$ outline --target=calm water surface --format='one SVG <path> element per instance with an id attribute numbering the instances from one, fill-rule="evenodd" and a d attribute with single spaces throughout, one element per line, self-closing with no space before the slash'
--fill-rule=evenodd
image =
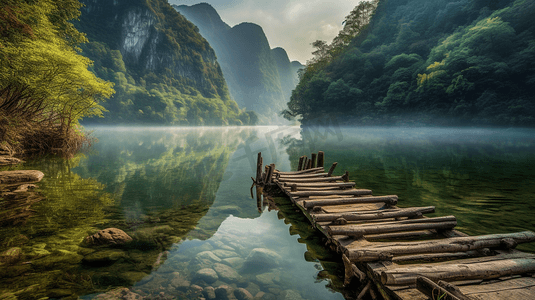
<path id="1" fill-rule="evenodd" d="M 45 199 L 32 205 L 33 216 L 21 218 L 19 224 L 5 224 L 0 229 L 0 252 L 17 246 L 25 256 L 17 263 L 2 266 L 5 270 L 0 276 L 0 293 L 12 293 L 20 299 L 58 298 L 71 299 L 91 299 L 112 288 L 124 286 L 145 297 L 163 295 L 171 299 L 195 299 L 212 288 L 227 286 L 234 290 L 241 288 L 264 299 L 344 299 L 340 278 L 343 268 L 336 256 L 324 249 L 322 238 L 310 228 L 306 220 L 281 198 L 264 199 L 259 207 L 250 194 L 251 178 L 255 173 L 257 151 L 262 151 L 265 163 L 275 163 L 282 172 L 295 169 L 299 156 L 322 150 L 326 152 L 326 165 L 338 161 L 337 175 L 347 170 L 359 187 L 372 189 L 375 195 L 398 194 L 400 206 L 437 206 L 435 215 L 457 215 L 460 230 L 470 234 L 484 234 L 530 230 L 535 230 L 535 131 L 517 129 L 344 128 L 326 126 L 301 130 L 297 127 L 186 128 L 95 128 L 94 134 L 99 140 L 88 153 L 69 160 L 45 159 L 30 161 L 17 168 L 42 170 L 46 176 L 38 185 Z M 85 236 L 108 227 L 121 228 L 135 239 L 127 248 L 95 248 L 80 244 Z M 520 249 L 535 252 L 535 245 L 521 245 Z"/>

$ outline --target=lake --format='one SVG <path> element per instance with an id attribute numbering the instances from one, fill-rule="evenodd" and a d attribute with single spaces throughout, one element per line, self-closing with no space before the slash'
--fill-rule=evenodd
<path id="1" fill-rule="evenodd" d="M 458 229 L 471 235 L 535 230 L 535 216 L 532 212 L 535 205 L 535 129 L 391 128 L 375 127 L 345 128 L 329 125 L 305 128 L 276 126 L 256 127 L 192 128 L 94 127 L 92 135 L 99 139 L 88 151 L 69 160 L 54 158 L 31 160 L 20 166 L 3 169 L 37 169 L 45 172 L 45 178 L 38 184 L 44 199 L 32 205 L 33 214 L 14 225 L 5 223 L 0 229 L 0 252 L 18 246 L 25 255 L 23 261 L 4 267 L 0 281 L 0 293 L 13 293 L 21 299 L 38 299 L 44 297 L 70 299 L 92 299 L 110 289 L 123 286 L 149 299 L 194 299 L 228 291 L 239 297 L 248 294 L 265 299 L 344 299 L 343 266 L 336 255 L 323 247 L 325 241 L 284 198 L 265 198 L 259 203 L 251 197 L 251 176 L 255 176 L 257 152 L 263 152 L 264 163 L 275 163 L 280 171 L 295 170 L 299 156 L 322 150 L 326 155 L 326 169 L 334 161 L 339 162 L 335 174 L 347 171 L 357 187 L 372 189 L 375 195 L 398 194 L 400 207 L 435 205 L 437 216 L 454 214 L 458 220 Z M 99 248 L 81 244 L 83 238 L 109 226 L 122 229 L 135 240 L 127 247 Z M 519 245 L 522 250 L 535 252 L 535 245 Z"/>

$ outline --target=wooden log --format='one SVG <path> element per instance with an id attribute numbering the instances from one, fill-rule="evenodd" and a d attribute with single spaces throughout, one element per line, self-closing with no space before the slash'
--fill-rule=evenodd
<path id="1" fill-rule="evenodd" d="M 292 192 L 296 192 L 297 191 L 297 187 L 296 184 L 292 184 L 291 186 L 291 190 Z"/>
<path id="2" fill-rule="evenodd" d="M 404 217 L 412 218 L 413 217 L 419 217 L 426 213 L 432 213 L 436 210 L 434 206 L 430 206 L 428 207 L 415 207 L 399 209 L 387 209 L 371 211 L 362 212 L 342 213 L 330 214 L 314 215 L 313 217 L 316 222 L 327 222 L 335 220 L 339 218 L 343 218 L 349 221 L 356 221 L 373 220 L 393 218 Z"/>
<path id="3" fill-rule="evenodd" d="M 290 175 L 297 175 L 310 174 L 315 172 L 320 171 L 319 173 L 324 173 L 324 169 L 322 167 L 318 167 L 312 169 L 299 171 L 289 172 L 282 172 L 275 170 L 275 173 L 277 173 L 281 175 L 281 176 Z"/>
<path id="4" fill-rule="evenodd" d="M 296 183 L 297 187 L 301 188 L 308 187 L 335 187 L 346 188 L 355 186 L 355 183 L 353 182 L 343 183 L 319 182 L 317 183 Z M 287 183 L 284 183 L 284 185 L 287 185 Z"/>
<path id="5" fill-rule="evenodd" d="M 256 182 L 258 184 L 262 184 L 262 167 L 263 161 L 261 154 L 261 152 L 258 153 L 257 161 L 257 165 Z"/>
<path id="6" fill-rule="evenodd" d="M 437 284 L 445 290 L 461 300 L 471 300 L 471 298 L 462 293 L 458 287 L 450 283 L 440 280 L 439 280 Z"/>
<path id="7" fill-rule="evenodd" d="M 303 204 L 305 208 L 309 209 L 315 206 L 321 206 L 344 205 L 352 204 L 375 203 L 384 203 L 390 205 L 396 205 L 399 198 L 395 195 L 388 195 L 386 196 L 360 197 L 342 198 L 338 198 L 315 200 L 305 200 Z M 371 194 L 371 190 L 348 190 L 351 191 L 364 191 L 360 193 L 366 193 L 369 195 Z M 362 194 L 360 195 L 366 195 Z"/>
<path id="8" fill-rule="evenodd" d="M 371 286 L 372 282 L 373 281 L 369 281 L 359 294 L 360 295 L 358 295 L 356 300 L 360 300 L 363 299 L 366 294 L 369 290 Z"/>
<path id="9" fill-rule="evenodd" d="M 324 165 L 324 153 L 323 151 L 319 151 L 318 154 L 317 163 L 317 167 L 322 167 L 323 169 Z"/>
<path id="10" fill-rule="evenodd" d="M 341 176 L 337 176 L 333 177 L 327 177 L 307 178 L 297 178 L 285 177 L 287 178 L 281 177 L 277 181 L 283 182 L 302 183 L 324 182 L 330 182 L 339 180 L 343 180 Z"/>
<path id="11" fill-rule="evenodd" d="M 408 231 L 427 230 L 432 229 L 439 230 L 452 229 L 457 225 L 457 221 L 452 221 L 448 222 L 437 222 L 439 223 L 432 222 L 426 223 L 404 224 L 390 224 L 378 226 L 374 225 L 354 227 L 349 225 L 347 225 L 341 228 L 332 228 L 332 226 L 329 226 L 329 230 L 330 235 L 343 235 L 355 237 L 361 237 L 365 235 L 374 234 Z"/>
<path id="12" fill-rule="evenodd" d="M 392 258 L 392 262 L 401 264 L 405 263 L 424 262 L 435 262 L 446 261 L 450 260 L 463 259 L 483 256 L 479 252 L 475 251 L 467 251 L 469 252 L 446 253 L 416 254 L 418 255 L 407 255 L 397 256 Z"/>
<path id="13" fill-rule="evenodd" d="M 304 160 L 304 156 L 301 156 L 299 159 L 297 171 L 302 171 L 302 165 Z"/>
<path id="14" fill-rule="evenodd" d="M 312 167 L 312 159 L 309 159 L 307 163 L 307 169 L 311 169 Z"/>
<path id="15" fill-rule="evenodd" d="M 316 153 L 312 153 L 311 156 L 311 168 L 316 168 L 316 167 L 317 154 Z"/>
<path id="16" fill-rule="evenodd" d="M 328 172 L 327 177 L 331 177 L 337 165 L 337 162 L 334 162 L 330 168 Z"/>
<path id="17" fill-rule="evenodd" d="M 329 191 L 307 191 L 297 192 L 291 193 L 291 196 L 297 196 L 301 197 L 316 196 L 339 195 L 356 195 L 360 196 L 365 195 L 371 195 L 372 191 L 371 190 L 363 189 L 349 189 L 351 190 Z"/>
<path id="18" fill-rule="evenodd" d="M 416 282 L 416 286 L 418 290 L 424 294 L 432 299 L 451 300 L 466 300 L 467 297 L 459 298 L 427 278 L 422 276 L 418 276 Z"/>
<path id="19" fill-rule="evenodd" d="M 298 187 L 298 190 L 301 191 L 325 191 L 329 190 L 334 191 L 339 190 L 337 191 L 343 190 L 345 190 L 340 187 L 333 186 L 331 187 Z"/>
<path id="20" fill-rule="evenodd" d="M 438 280 L 453 281 L 462 280 L 483 279 L 487 280 L 507 276 L 535 272 L 535 258 L 531 257 L 529 258 L 522 258 L 499 260 L 475 263 L 441 264 L 439 265 L 429 264 L 403 268 L 397 268 L 390 270 L 383 271 L 381 274 L 381 283 L 387 285 L 411 285 L 415 284 L 418 276 L 425 276 L 432 280 Z"/>
<path id="21" fill-rule="evenodd" d="M 504 246 L 504 240 L 513 241 L 513 245 L 535 241 L 535 233 L 528 231 L 515 233 L 460 237 L 437 240 L 396 243 L 392 243 L 356 250 L 347 250 L 346 255 L 351 261 L 370 261 L 379 260 L 381 257 L 388 256 L 433 253 L 448 253 L 463 252 L 486 248 L 495 248 Z M 413 223 L 421 221 L 426 223 L 430 220 L 449 222 L 456 219 L 446 218 L 424 218 L 416 220 L 407 220 Z"/>
<path id="22" fill-rule="evenodd" d="M 298 179 L 311 178 L 322 177 L 326 177 L 327 173 L 313 173 L 309 172 L 309 173 L 298 174 L 294 175 L 288 175 L 282 174 L 281 173 L 280 178 L 287 179 L 285 178 L 292 179 Z"/>
<path id="23" fill-rule="evenodd" d="M 343 176 L 342 174 L 342 179 L 344 182 L 348 182 L 349 180 L 349 174 L 347 170 Z"/>

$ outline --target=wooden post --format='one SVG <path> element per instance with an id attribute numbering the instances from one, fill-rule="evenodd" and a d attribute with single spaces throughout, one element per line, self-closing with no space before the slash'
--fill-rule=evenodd
<path id="1" fill-rule="evenodd" d="M 291 192 L 296 192 L 297 190 L 297 185 L 296 184 L 292 184 L 291 187 Z"/>
<path id="2" fill-rule="evenodd" d="M 265 183 L 269 183 L 268 184 L 272 182 L 273 173 L 275 168 L 275 164 L 270 164 L 268 168 L 267 175 L 267 182 Z"/>
<path id="3" fill-rule="evenodd" d="M 314 153 L 312 153 L 311 156 L 311 168 L 315 168 L 316 166 L 316 161 L 317 155 Z"/>
<path id="4" fill-rule="evenodd" d="M 308 159 L 307 168 L 307 169 L 311 169 L 312 167 L 312 159 L 310 159 L 309 161 Z"/>
<path id="5" fill-rule="evenodd" d="M 349 182 L 349 174 L 347 170 L 343 176 L 342 174 L 342 178 L 344 182 Z"/>
<path id="6" fill-rule="evenodd" d="M 324 167 L 324 153 L 323 151 L 319 151 L 318 154 L 317 163 L 317 167 Z"/>
<path id="7" fill-rule="evenodd" d="M 261 154 L 261 152 L 258 153 L 257 163 L 257 167 L 256 182 L 258 185 L 262 184 L 262 167 L 263 161 Z"/>
<path id="8" fill-rule="evenodd" d="M 332 176 L 332 174 L 334 171 L 337 165 L 337 162 L 334 162 L 330 168 L 328 172 L 327 178 L 328 177 Z"/>
<path id="9" fill-rule="evenodd" d="M 303 162 L 304 160 L 304 156 L 302 156 L 299 158 L 298 167 L 297 171 L 301 171 L 302 169 Z"/>
<path id="10" fill-rule="evenodd" d="M 307 156 L 304 156 L 303 164 L 302 169 L 302 170 L 306 170 L 308 165 L 308 162 L 309 160 Z"/>

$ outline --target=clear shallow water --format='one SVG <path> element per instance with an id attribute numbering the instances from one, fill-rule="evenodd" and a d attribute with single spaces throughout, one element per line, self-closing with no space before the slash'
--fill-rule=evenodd
<path id="1" fill-rule="evenodd" d="M 340 280 L 323 269 L 325 263 L 334 274 L 341 265 L 327 253 L 313 251 L 318 258 L 331 260 L 324 263 L 312 255 L 313 244 L 321 242 L 310 228 L 300 229 L 291 225 L 282 212 L 260 208 L 250 194 L 251 176 L 256 170 L 256 152 L 274 148 L 270 156 L 282 170 L 289 170 L 290 165 L 285 148 L 278 145 L 278 138 L 289 133 L 298 133 L 298 129 L 282 130 L 277 127 L 236 128 L 95 128 L 94 134 L 99 140 L 88 153 L 67 161 L 62 159 L 45 159 L 30 161 L 18 168 L 42 170 L 46 175 L 39 187 L 46 199 L 33 205 L 35 213 L 22 224 L 1 228 L 2 251 L 18 246 L 26 256 L 21 261 L 8 267 L 8 272 L 0 280 L 0 292 L 16 293 L 19 299 L 38 299 L 42 297 L 76 299 L 79 295 L 88 300 L 113 287 L 125 286 L 146 297 L 162 295 L 170 299 L 196 299 L 201 295 L 197 289 L 227 285 L 232 289 L 244 288 L 254 296 L 258 294 L 267 299 L 343 299 L 342 294 L 333 291 L 331 287 L 340 285 Z M 107 248 L 87 247 L 80 243 L 85 236 L 108 227 L 120 228 L 133 237 L 134 241 L 129 247 Z M 216 281 L 202 277 L 201 269 L 213 271 Z"/>
<path id="2" fill-rule="evenodd" d="M 30 206 L 35 212 L 20 225 L 0 227 L 0 252 L 18 246 L 25 256 L 14 265 L 5 266 L 0 278 L 0 295 L 5 292 L 17 293 L 18 299 L 38 299 L 42 297 L 75 299 L 79 296 L 90 299 L 112 287 L 125 286 L 144 296 L 163 294 L 170 298 L 196 299 L 198 287 L 229 285 L 232 289 L 245 288 L 254 296 L 259 293 L 266 299 L 344 299 L 339 291 L 342 266 L 335 256 L 324 249 L 321 237 L 314 232 L 303 217 L 281 199 L 266 199 L 260 209 L 250 195 L 251 176 L 255 174 L 257 152 L 262 151 L 265 164 L 274 162 L 281 171 L 295 169 L 299 155 L 325 150 L 327 167 L 335 160 L 339 163 L 335 175 L 347 170 L 359 187 L 372 189 L 376 195 L 399 194 L 400 206 L 437 206 L 436 215 L 457 215 L 460 230 L 470 234 L 485 234 L 535 229 L 534 200 L 535 184 L 535 130 L 398 128 L 342 128 L 327 126 L 307 129 L 301 133 L 297 127 L 187 128 L 96 128 L 94 134 L 99 139 L 90 152 L 67 161 L 62 159 L 44 159 L 28 162 L 18 168 L 42 170 L 46 175 L 39 187 L 46 199 Z M 136 240 L 129 248 L 85 248 L 80 243 L 85 236 L 107 227 L 121 228 Z M 217 277 L 217 281 L 207 283 L 200 269 L 213 269 Z M 521 249 L 535 251 L 533 245 L 521 245 Z M 274 207 L 273 200 L 281 210 L 269 210 Z"/>

